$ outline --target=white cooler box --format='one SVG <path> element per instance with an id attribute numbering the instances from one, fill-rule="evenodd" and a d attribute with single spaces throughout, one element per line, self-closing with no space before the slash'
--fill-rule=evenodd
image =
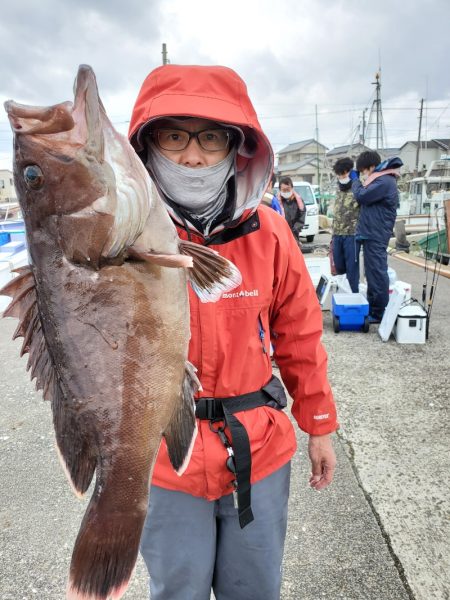
<path id="1" fill-rule="evenodd" d="M 394 284 L 390 283 L 389 288 L 389 293 L 391 296 L 393 289 L 402 289 L 405 293 L 405 301 L 411 300 L 411 293 L 412 291 L 410 283 L 402 282 L 404 281 L 397 280 Z M 359 284 L 359 291 L 363 296 L 367 298 L 367 285 L 364 281 Z"/>
<path id="2" fill-rule="evenodd" d="M 398 343 L 413 344 L 422 344 L 426 343 L 426 333 L 427 315 L 425 311 L 420 305 L 412 304 L 403 307 L 399 310 L 394 330 L 395 339 Z"/>
<path id="3" fill-rule="evenodd" d="M 317 287 L 322 275 L 324 275 L 329 278 L 331 277 L 330 261 L 328 256 L 305 256 L 305 263 L 314 286 Z"/>

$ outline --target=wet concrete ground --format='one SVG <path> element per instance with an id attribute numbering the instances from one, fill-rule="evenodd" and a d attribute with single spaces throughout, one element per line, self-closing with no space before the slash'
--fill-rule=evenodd
<path id="1" fill-rule="evenodd" d="M 397 345 L 394 340 L 382 343 L 373 325 L 369 334 L 350 332 L 332 333 L 330 314 L 324 313 L 324 342 L 329 353 L 329 372 L 339 411 L 341 430 L 334 440 L 338 459 L 337 479 L 329 489 L 319 493 L 307 488 L 309 468 L 306 458 L 306 437 L 299 432 L 299 451 L 294 460 L 291 485 L 290 512 L 284 567 L 283 600 L 404 600 L 444 600 L 450 598 L 450 557 L 449 420 L 450 280 L 440 280 L 438 287 L 428 342 L 425 346 Z M 33 389 L 25 372 L 26 359 L 18 359 L 20 342 L 9 341 L 16 325 L 13 320 L 0 321 L 0 600 L 63 600 L 72 547 L 86 504 L 72 495 L 61 470 L 54 450 L 50 408 Z M 413 282 L 413 293 L 419 295 L 424 271 L 391 258 L 391 264 L 402 280 Z M 125 599 L 142 600 L 148 597 L 146 572 L 140 562 Z"/>

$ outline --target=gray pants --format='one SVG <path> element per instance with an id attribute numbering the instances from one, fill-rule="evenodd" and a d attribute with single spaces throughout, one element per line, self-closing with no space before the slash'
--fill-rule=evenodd
<path id="1" fill-rule="evenodd" d="M 290 462 L 277 471 L 252 486 L 252 508 L 255 520 L 242 530 L 239 525 L 237 512 L 233 505 L 232 494 L 215 501 L 209 501 L 180 492 L 171 491 L 155 486 L 151 487 L 148 513 L 141 540 L 141 551 L 150 575 L 151 600 L 209 600 L 212 588 L 217 600 L 279 600 L 281 583 L 281 567 L 287 523 L 287 511 L 290 477 Z"/>

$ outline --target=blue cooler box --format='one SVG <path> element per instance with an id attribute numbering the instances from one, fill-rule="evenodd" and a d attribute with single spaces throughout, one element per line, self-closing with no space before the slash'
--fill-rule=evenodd
<path id="1" fill-rule="evenodd" d="M 335 293 L 332 299 L 332 307 L 333 329 L 337 333 L 341 330 L 361 330 L 365 332 L 369 332 L 369 321 L 368 317 L 369 311 L 369 304 L 367 300 L 362 294 L 358 293 L 347 294 L 345 293 Z"/>

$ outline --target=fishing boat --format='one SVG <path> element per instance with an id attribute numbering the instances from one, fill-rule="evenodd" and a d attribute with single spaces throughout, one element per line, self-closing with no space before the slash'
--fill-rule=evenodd
<path id="1" fill-rule="evenodd" d="M 14 218 L 4 218 L 0 220 L 0 289 L 14 277 L 14 270 L 28 264 L 29 260 L 26 243 L 25 226 L 18 210 L 12 212 L 8 212 L 7 216 L 12 214 Z M 10 301 L 10 297 L 0 296 L 0 314 L 4 311 Z"/>
<path id="2" fill-rule="evenodd" d="M 416 233 L 433 232 L 444 228 L 444 201 L 450 198 L 450 156 L 444 155 L 438 160 L 432 161 L 424 176 L 411 179 L 409 183 L 409 191 L 400 195 L 400 205 L 397 211 L 397 219 L 405 221 L 406 233 Z"/>

